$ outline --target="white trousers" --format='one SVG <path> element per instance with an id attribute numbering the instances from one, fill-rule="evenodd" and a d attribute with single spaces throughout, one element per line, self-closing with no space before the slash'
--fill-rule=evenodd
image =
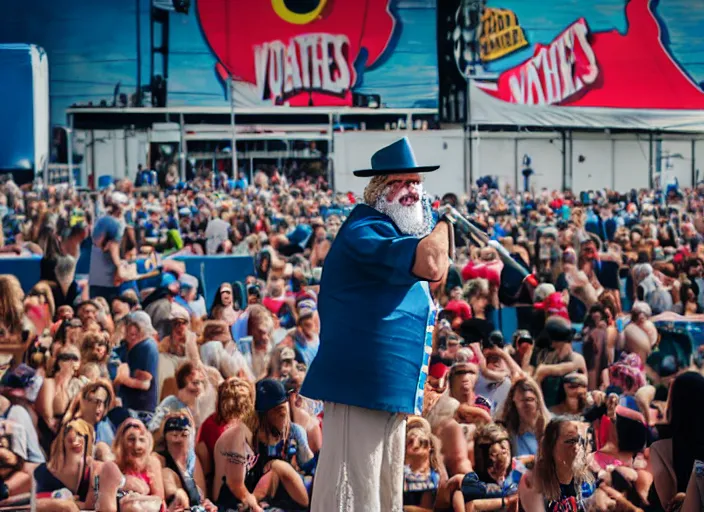
<path id="1" fill-rule="evenodd" d="M 405 435 L 406 415 L 396 414 L 327 402 L 324 405 L 323 442 L 315 476 L 311 508 L 311 512 L 403 512 L 403 474 L 405 451 Z"/>

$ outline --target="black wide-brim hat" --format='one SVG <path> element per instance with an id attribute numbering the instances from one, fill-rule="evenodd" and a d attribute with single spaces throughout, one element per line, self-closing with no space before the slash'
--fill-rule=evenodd
<path id="1" fill-rule="evenodd" d="M 368 169 L 352 171 L 356 177 L 364 177 L 383 176 L 397 174 L 432 172 L 438 169 L 440 165 L 430 166 L 418 166 L 411 146 L 407 136 L 379 150 L 372 156 L 371 161 L 372 168 Z"/>

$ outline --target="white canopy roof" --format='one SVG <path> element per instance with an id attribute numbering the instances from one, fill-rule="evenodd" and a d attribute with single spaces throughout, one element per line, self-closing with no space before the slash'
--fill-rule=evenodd
<path id="1" fill-rule="evenodd" d="M 471 125 L 520 126 L 531 127 L 617 129 L 697 133 L 704 132 L 704 112 L 697 110 L 617 109 L 613 108 L 578 107 L 570 107 L 550 105 L 540 106 L 523 105 L 510 103 L 494 98 L 481 89 L 492 86 L 486 83 L 473 83 L 471 93 Z"/>

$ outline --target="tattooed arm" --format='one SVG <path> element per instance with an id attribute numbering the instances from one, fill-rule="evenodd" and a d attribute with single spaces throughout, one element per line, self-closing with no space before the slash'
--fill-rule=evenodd
<path id="1" fill-rule="evenodd" d="M 226 477 L 225 481 L 233 495 L 254 512 L 263 512 L 263 510 L 258 504 L 256 499 L 245 486 L 245 477 L 248 469 L 252 467 L 255 462 L 248 447 L 246 437 L 246 427 L 239 425 L 226 432 L 227 436 L 224 443 L 217 443 L 216 448 L 216 453 L 224 462 L 225 473 Z"/>

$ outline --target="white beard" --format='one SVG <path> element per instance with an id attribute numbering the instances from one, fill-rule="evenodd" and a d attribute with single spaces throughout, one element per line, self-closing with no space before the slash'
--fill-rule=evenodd
<path id="1" fill-rule="evenodd" d="M 392 202 L 388 202 L 385 197 L 383 193 L 374 206 L 374 208 L 389 216 L 402 233 L 406 235 L 418 237 L 423 237 L 431 232 L 430 222 L 424 209 L 422 199 L 409 206 L 405 206 L 401 204 L 396 200 Z"/>

